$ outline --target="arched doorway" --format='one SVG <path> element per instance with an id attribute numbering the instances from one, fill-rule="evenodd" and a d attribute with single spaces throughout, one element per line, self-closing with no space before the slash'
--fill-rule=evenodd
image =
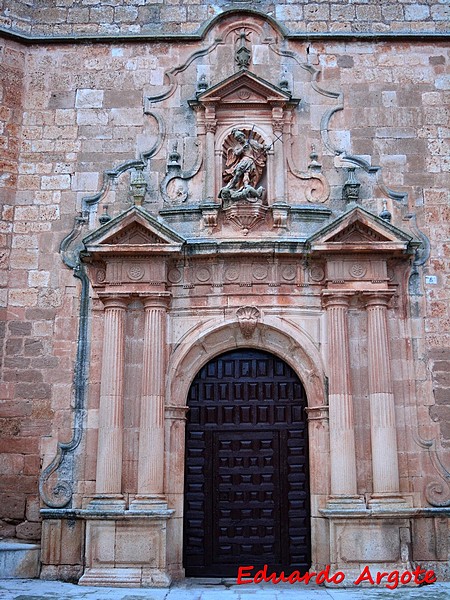
<path id="1" fill-rule="evenodd" d="M 189 390 L 188 403 L 189 408 L 186 432 L 186 451 L 184 517 L 184 564 L 186 576 L 236 577 L 240 565 L 268 566 L 275 570 L 307 570 L 310 565 L 310 523 L 306 397 L 303 386 L 292 368 L 279 358 L 267 352 L 245 348 L 227 352 L 209 361 L 197 374 Z"/>

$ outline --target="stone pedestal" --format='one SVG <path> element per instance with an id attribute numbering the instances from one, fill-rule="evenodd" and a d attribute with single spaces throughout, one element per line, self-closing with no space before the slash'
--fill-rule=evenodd
<path id="1" fill-rule="evenodd" d="M 390 572 L 395 569 L 402 571 L 411 569 L 411 523 L 406 509 L 405 514 L 393 511 L 386 511 L 374 520 L 372 510 L 366 510 L 365 514 L 357 513 L 352 514 L 347 511 L 339 511 L 325 510 L 321 512 L 330 518 L 330 571 L 334 572 L 339 570 L 345 573 L 345 580 L 342 585 L 351 586 L 360 575 L 364 568 L 368 567 L 373 577 L 379 572 Z"/>
<path id="2" fill-rule="evenodd" d="M 166 522 L 173 512 L 172 510 L 150 510 L 137 515 L 126 511 L 120 514 L 106 513 L 100 517 L 91 511 L 85 511 L 83 516 L 86 520 L 86 541 L 85 572 L 79 581 L 80 585 L 131 587 L 169 587 L 171 579 L 167 572 L 166 547 Z"/>

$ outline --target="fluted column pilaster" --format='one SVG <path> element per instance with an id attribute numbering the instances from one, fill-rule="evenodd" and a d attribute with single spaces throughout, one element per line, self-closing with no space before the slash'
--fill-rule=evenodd
<path id="1" fill-rule="evenodd" d="M 274 151 L 275 170 L 275 202 L 279 202 L 286 203 L 285 180 L 285 162 L 284 145 L 280 143 L 276 145 L 276 151 Z M 281 138 L 283 134 L 283 122 L 280 120 L 273 120 L 273 128 L 274 136 Z"/>
<path id="2" fill-rule="evenodd" d="M 373 487 L 372 502 L 402 502 L 399 492 L 399 475 L 394 398 L 391 373 L 389 340 L 387 326 L 387 306 L 391 295 L 383 293 L 366 295 L 366 302 L 368 333 L 368 383 L 370 410 Z"/>
<path id="3" fill-rule="evenodd" d="M 206 133 L 206 139 L 205 143 L 206 147 L 205 151 L 207 168 L 205 170 L 205 199 L 210 202 L 215 201 L 216 186 L 215 163 L 215 142 L 216 120 L 206 121 L 205 125 Z"/>
<path id="4" fill-rule="evenodd" d="M 166 323 L 168 296 L 164 295 L 158 295 L 144 299 L 145 315 L 142 388 L 140 410 L 139 452 L 138 465 L 138 486 L 137 495 L 131 507 L 135 509 L 144 508 L 164 501 L 164 420 L 165 398 L 166 356 Z"/>
<path id="5" fill-rule="evenodd" d="M 124 319 L 127 302 L 121 298 L 104 298 L 104 331 L 101 378 L 99 414 L 98 441 L 96 479 L 96 497 L 95 502 L 103 505 L 120 506 L 124 504 L 122 493 L 122 454 L 123 432 L 123 380 L 124 358 Z"/>
<path id="6" fill-rule="evenodd" d="M 327 310 L 328 326 L 328 338 L 329 350 L 328 354 L 329 376 L 329 421 L 330 443 L 331 483 L 331 495 L 335 502 L 354 503 L 363 501 L 357 495 L 356 461 L 354 423 L 349 350 L 348 317 L 348 309 L 350 298 L 350 294 L 340 293 L 325 296 L 324 301 Z"/>

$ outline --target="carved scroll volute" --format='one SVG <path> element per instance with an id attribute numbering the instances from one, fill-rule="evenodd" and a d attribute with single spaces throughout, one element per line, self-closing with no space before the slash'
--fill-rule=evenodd
<path id="1" fill-rule="evenodd" d="M 239 308 L 236 313 L 238 318 L 239 324 L 242 334 L 245 339 L 250 339 L 253 335 L 259 320 L 260 320 L 261 314 L 260 310 L 253 306 L 245 306 Z"/>

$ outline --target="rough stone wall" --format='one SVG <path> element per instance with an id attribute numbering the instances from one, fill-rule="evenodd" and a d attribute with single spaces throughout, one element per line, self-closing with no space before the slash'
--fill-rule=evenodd
<path id="1" fill-rule="evenodd" d="M 107 44 L 21 46 L 13 42 L 3 42 L 1 55 L 5 78 L 2 111 L 7 167 L 1 190 L 6 193 L 2 237 L 7 250 L 12 239 L 8 276 L 2 281 L 7 325 L 2 378 L 4 393 L 0 406 L 2 420 L 0 516 L 5 518 L 4 534 L 38 538 L 37 481 L 42 455 L 47 465 L 55 453 L 57 440 L 70 440 L 72 384 L 76 348 L 79 288 L 70 271 L 60 262 L 59 243 L 70 230 L 83 196 L 99 190 L 102 172 L 136 156 L 152 136 L 152 124 L 142 111 L 143 89 L 163 84 L 163 71 L 182 62 L 193 46 L 165 44 L 129 44 L 122 42 Z M 345 90 L 343 111 L 336 113 L 331 122 L 331 138 L 346 151 L 362 155 L 383 166 L 385 183 L 411 193 L 400 226 L 408 226 L 407 212 L 417 212 L 417 226 L 431 239 L 431 257 L 420 274 L 413 344 L 415 356 L 418 401 L 429 405 L 432 418 L 441 423 L 442 444 L 450 445 L 450 414 L 449 373 L 450 351 L 449 245 L 448 150 L 446 146 L 448 115 L 445 108 L 447 49 L 442 43 L 293 43 L 297 52 L 322 70 L 321 83 L 332 90 Z M 45 9 L 41 1 L 31 30 L 33 34 L 142 32 L 141 24 L 163 20 L 167 31 L 195 30 L 210 14 L 203 5 L 177 5 L 106 2 L 73 3 L 62 0 Z M 303 30 L 319 26 L 340 8 L 356 28 L 380 29 L 374 13 L 385 15 L 388 7 L 399 16 L 391 30 L 421 29 L 408 19 L 413 10 L 427 17 L 415 18 L 420 27 L 441 27 L 445 22 L 437 18 L 445 4 L 396 4 L 279 4 L 272 11 L 286 26 Z M 301 117 L 318 139 L 318 110 L 306 102 Z M 163 172 L 166 159 L 165 150 L 152 163 Z M 345 28 L 345 17 L 329 26 L 331 31 Z M 8 8 L 24 9 L 32 3 L 8 3 Z M 437 284 L 425 284 L 424 274 L 437 276 Z M 135 10 L 143 21 L 126 20 Z M 329 169 L 334 162 L 330 153 L 323 160 Z M 305 19 L 315 5 L 317 19 Z M 372 176 L 360 175 L 364 185 Z M 52 21 L 51 27 L 41 25 L 44 20 Z M 109 26 L 99 30 L 99 20 Z M 58 19 L 45 11 L 57 11 Z"/>
<path id="2" fill-rule="evenodd" d="M 19 164 L 24 98 L 24 77 L 26 53 L 21 45 L 1 40 L 0 45 L 0 211 L 0 342 L 1 346 L 0 405 L 0 507 L 0 535 L 34 538 L 39 537 L 39 515 L 37 495 L 37 479 L 40 465 L 39 448 L 39 431 L 35 424 L 36 411 L 32 404 L 29 392 L 31 388 L 39 388 L 43 379 L 43 374 L 31 366 L 38 348 L 32 335 L 33 324 L 24 320 L 21 293 L 14 288 L 25 288 L 35 275 L 33 269 L 38 253 L 37 247 L 31 248 L 21 235 L 21 223 L 16 221 L 18 214 L 15 205 L 16 190 L 19 183 L 21 168 Z"/>
<path id="3" fill-rule="evenodd" d="M 26 34 L 31 33 L 32 26 L 33 10 L 34 0 L 0 0 L 0 27 L 3 27 Z"/>
<path id="4" fill-rule="evenodd" d="M 411 2 L 407 0 L 380 2 L 374 0 L 366 1 L 362 0 L 350 3 L 345 0 L 330 0 L 326 2 L 307 3 L 302 0 L 296 2 L 255 0 L 251 5 L 237 1 L 233 3 L 222 0 L 217 0 L 213 3 L 201 1 L 174 0 L 170 2 L 137 0 L 58 0 L 48 1 L 4 0 L 0 23 L 5 27 L 28 33 L 35 36 L 94 34 L 112 35 L 119 34 L 135 34 L 188 33 L 195 32 L 207 20 L 230 8 L 252 8 L 277 19 L 293 32 L 438 32 L 447 30 L 449 16 L 448 6 L 435 0 Z"/>

